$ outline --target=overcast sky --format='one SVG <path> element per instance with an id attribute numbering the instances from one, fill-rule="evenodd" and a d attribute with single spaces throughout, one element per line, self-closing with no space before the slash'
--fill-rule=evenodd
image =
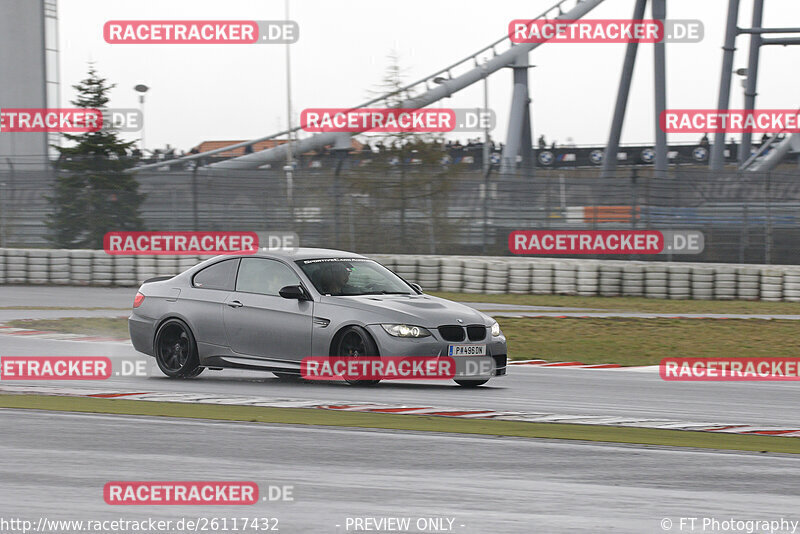
<path id="1" fill-rule="evenodd" d="M 201 20 L 217 19 L 284 20 L 284 0 L 58 0 L 63 105 L 76 95 L 71 86 L 85 76 L 88 61 L 95 61 L 99 72 L 118 86 L 111 94 L 111 108 L 138 107 L 134 84 L 150 85 L 145 112 L 147 148 L 163 147 L 166 143 L 185 151 L 205 140 L 254 139 L 286 128 L 285 45 L 153 45 L 107 44 L 103 39 L 103 24 L 109 20 Z M 410 83 L 474 52 L 506 34 L 509 20 L 534 17 L 556 2 L 552 0 L 310 0 L 290 0 L 290 18 L 300 23 L 300 40 L 291 46 L 293 111 L 296 116 L 306 107 L 351 107 L 364 101 L 384 76 L 390 51 L 397 51 Z M 606 143 L 625 48 L 624 44 L 575 44 L 549 43 L 531 52 L 530 61 L 537 67 L 530 71 L 534 138 L 544 133 L 549 141 L 573 139 L 579 145 Z M 668 108 L 716 108 L 727 0 L 668 0 L 668 19 L 700 19 L 706 27 L 703 43 L 667 45 Z M 800 47 L 763 47 L 757 108 L 797 108 L 800 104 Z M 642 44 L 639 52 L 622 143 L 652 142 L 654 138 L 652 66 L 653 45 Z M 505 141 L 511 89 L 511 72 L 504 69 L 489 78 L 489 106 L 497 112 L 498 124 L 492 136 Z M 785 27 L 800 26 L 799 0 L 768 0 L 763 25 Z M 635 0 L 606 0 L 586 18 L 630 18 Z M 483 84 L 476 84 L 440 104 L 445 107 L 470 108 L 483 105 Z M 746 67 L 748 38 L 738 38 L 734 68 Z M 741 0 L 740 27 L 750 26 L 752 0 Z M 742 107 L 741 79 L 735 76 L 730 108 Z M 695 141 L 697 135 L 671 135 L 672 141 Z M 461 139 L 478 134 L 460 134 Z"/>

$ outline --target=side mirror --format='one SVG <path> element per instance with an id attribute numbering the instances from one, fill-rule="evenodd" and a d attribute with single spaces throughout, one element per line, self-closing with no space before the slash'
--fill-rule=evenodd
<path id="1" fill-rule="evenodd" d="M 411 282 L 408 284 L 417 291 L 421 293 L 423 293 L 423 289 L 422 288 L 419 284 Z"/>
<path id="2" fill-rule="evenodd" d="M 282 297 L 287 299 L 308 300 L 309 299 L 301 285 L 289 285 L 291 286 L 286 286 L 279 290 L 279 295 Z"/>

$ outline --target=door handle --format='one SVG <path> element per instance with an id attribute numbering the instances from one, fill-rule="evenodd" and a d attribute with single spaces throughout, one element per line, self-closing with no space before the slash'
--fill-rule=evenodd
<path id="1" fill-rule="evenodd" d="M 232 301 L 227 303 L 226 302 L 227 306 L 234 308 L 239 308 L 243 306 L 243 305 L 240 301 L 236 300 Z"/>

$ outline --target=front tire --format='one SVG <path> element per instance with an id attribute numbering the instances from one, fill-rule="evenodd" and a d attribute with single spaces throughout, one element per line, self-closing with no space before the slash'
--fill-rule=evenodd
<path id="1" fill-rule="evenodd" d="M 204 367 L 200 367 L 198 366 L 194 371 L 188 372 L 182 377 L 185 378 L 193 378 L 201 374 L 205 369 Z"/>
<path id="2" fill-rule="evenodd" d="M 300 381 L 301 377 L 299 374 L 288 373 L 282 372 L 274 372 L 273 370 L 272 374 L 278 378 L 285 381 Z"/>
<path id="3" fill-rule="evenodd" d="M 200 367 L 196 342 L 191 330 L 186 323 L 178 319 L 169 319 L 161 325 L 155 335 L 155 353 L 158 366 L 165 375 L 171 378 L 191 378 L 200 374 L 205 368 Z"/>
<path id="4" fill-rule="evenodd" d="M 356 358 L 367 356 L 372 357 L 379 356 L 377 346 L 372 338 L 365 329 L 357 326 L 350 326 L 345 329 L 339 337 L 333 356 L 350 357 Z M 359 385 L 363 386 L 379 384 L 380 380 L 367 380 L 349 379 L 345 378 L 346 382 L 351 385 Z"/>

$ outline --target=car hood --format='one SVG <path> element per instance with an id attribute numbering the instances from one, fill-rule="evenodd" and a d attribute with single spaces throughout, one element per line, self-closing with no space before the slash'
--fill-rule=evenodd
<path id="1" fill-rule="evenodd" d="M 458 319 L 462 320 L 464 325 L 473 324 L 486 324 L 491 320 L 488 316 L 466 305 L 428 295 L 366 295 L 349 297 L 325 297 L 324 302 L 329 305 L 346 307 L 363 311 L 369 313 L 369 320 L 364 322 L 374 324 L 380 322 L 392 322 L 413 324 L 418 326 L 435 327 L 445 324 L 458 324 Z"/>

